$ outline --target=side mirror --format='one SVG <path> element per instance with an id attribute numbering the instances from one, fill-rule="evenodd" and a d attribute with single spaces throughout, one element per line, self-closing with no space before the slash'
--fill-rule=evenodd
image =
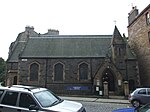
<path id="1" fill-rule="evenodd" d="M 29 108 L 29 110 L 39 110 L 39 107 L 36 105 L 30 105 Z"/>

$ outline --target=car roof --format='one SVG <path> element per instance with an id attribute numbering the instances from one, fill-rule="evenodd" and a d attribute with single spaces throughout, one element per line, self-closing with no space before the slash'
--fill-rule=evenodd
<path id="1" fill-rule="evenodd" d="M 150 88 L 137 88 L 136 90 L 146 89 L 150 89 Z"/>
<path id="2" fill-rule="evenodd" d="M 21 92 L 25 92 L 32 93 L 41 92 L 39 91 L 48 90 L 45 88 L 43 88 L 31 86 L 17 85 L 11 85 L 13 86 L 1 87 L 0 88 L 0 89 L 9 90 Z"/>

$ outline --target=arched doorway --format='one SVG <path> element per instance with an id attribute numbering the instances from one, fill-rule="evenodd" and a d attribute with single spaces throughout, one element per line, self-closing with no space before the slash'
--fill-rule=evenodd
<path id="1" fill-rule="evenodd" d="M 16 85 L 17 83 L 17 76 L 14 76 L 13 83 L 13 85 Z"/>
<path id="2" fill-rule="evenodd" d="M 106 81 L 108 82 L 108 90 L 111 91 L 115 91 L 115 83 L 114 76 L 110 69 L 108 68 L 103 72 L 102 76 L 102 80 L 101 78 L 102 82 L 102 83 Z"/>
<path id="3" fill-rule="evenodd" d="M 130 79 L 129 82 L 129 91 L 131 92 L 136 89 L 134 80 L 132 79 Z"/>

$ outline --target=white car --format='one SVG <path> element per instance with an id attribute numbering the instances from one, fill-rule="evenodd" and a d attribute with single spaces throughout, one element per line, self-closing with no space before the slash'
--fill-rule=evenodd
<path id="1" fill-rule="evenodd" d="M 45 88 L 41 88 L 29 86 L 18 85 L 14 85 L 10 87 L 0 87 L 0 112 L 86 112 L 85 108 L 83 107 L 81 103 L 79 103 L 72 101 L 63 100 L 57 96 L 52 92 L 49 90 Z"/>

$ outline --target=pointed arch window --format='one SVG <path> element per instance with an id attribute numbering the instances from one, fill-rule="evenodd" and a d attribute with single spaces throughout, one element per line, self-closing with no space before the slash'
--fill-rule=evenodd
<path id="1" fill-rule="evenodd" d="M 82 80 L 87 80 L 88 78 L 88 64 L 84 63 L 83 63 L 79 65 L 79 79 Z"/>
<path id="2" fill-rule="evenodd" d="M 121 50 L 122 50 L 119 46 L 118 51 L 118 56 L 121 56 Z"/>
<path id="3" fill-rule="evenodd" d="M 54 75 L 54 81 L 63 81 L 63 64 L 59 63 L 55 65 L 55 67 L 54 72 L 55 70 Z"/>
<path id="4" fill-rule="evenodd" d="M 30 65 L 30 81 L 38 81 L 38 78 L 39 66 L 37 63 L 34 63 Z"/>
<path id="5" fill-rule="evenodd" d="M 148 26 L 150 23 L 150 12 L 147 12 L 146 15 L 146 20 Z"/>
<path id="6" fill-rule="evenodd" d="M 17 83 L 17 76 L 14 76 L 13 84 L 16 85 Z"/>
<path id="7" fill-rule="evenodd" d="M 148 32 L 148 36 L 149 42 L 150 44 L 150 32 Z"/>

